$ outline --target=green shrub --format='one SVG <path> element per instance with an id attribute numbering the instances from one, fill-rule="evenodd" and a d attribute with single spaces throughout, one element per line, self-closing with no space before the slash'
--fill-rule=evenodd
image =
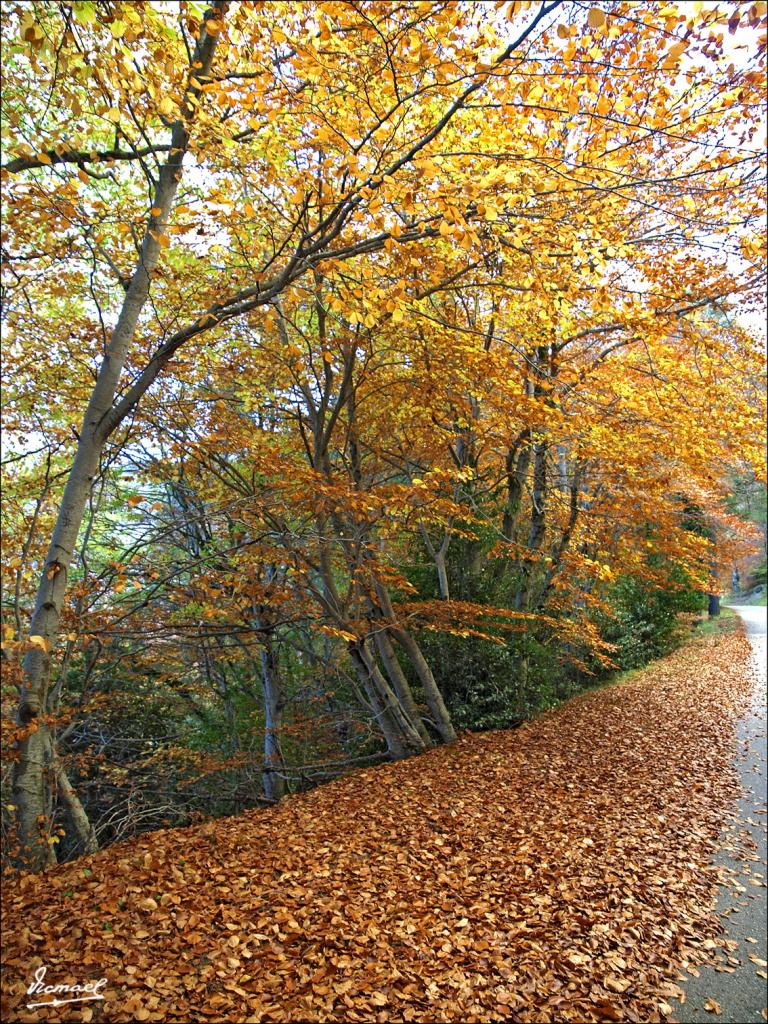
<path id="1" fill-rule="evenodd" d="M 673 570 L 673 584 L 669 590 L 656 587 L 634 577 L 622 577 L 613 588 L 609 598 L 614 613 L 601 622 L 603 637 L 617 647 L 614 658 L 621 669 L 637 668 L 673 649 L 678 631 L 678 616 L 680 612 L 700 610 L 703 606 L 703 595 L 690 589 L 679 573 Z"/>
<path id="2" fill-rule="evenodd" d="M 497 643 L 477 637 L 459 637 L 454 635 L 426 632 L 420 636 L 419 641 L 449 708 L 455 726 L 459 729 L 485 730 L 510 727 L 530 717 L 536 712 L 555 705 L 575 691 L 575 685 L 550 646 L 546 646 L 534 634 L 518 634 L 505 643 Z"/>

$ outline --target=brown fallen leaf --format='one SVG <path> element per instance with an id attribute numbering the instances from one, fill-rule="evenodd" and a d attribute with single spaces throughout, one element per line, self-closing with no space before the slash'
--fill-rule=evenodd
<path id="1" fill-rule="evenodd" d="M 5 887 L 4 1019 L 19 1019 L 29 981 L 30 947 L 48 963 L 51 980 L 74 980 L 83 963 L 116 985 L 100 1021 L 183 1019 L 290 1022 L 395 1019 L 412 1024 L 482 1024 L 489 1020 L 625 1021 L 669 1020 L 681 977 L 696 973 L 705 956 L 729 949 L 711 909 L 716 882 L 706 839 L 734 796 L 732 720 L 724 714 L 725 699 L 735 715 L 750 686 L 745 673 L 751 655 L 744 635 L 733 634 L 714 651 L 711 645 L 682 648 L 623 685 L 585 695 L 519 730 L 468 735 L 419 759 L 359 772 L 270 808 L 195 826 L 142 835 L 33 879 L 10 878 Z M 643 768 L 627 776 L 627 764 L 635 757 L 636 733 L 643 733 Z M 647 897 L 660 886 L 668 893 L 664 907 Z M 499 803 L 486 799 L 490 790 L 505 793 Z M 579 842 L 588 830 L 595 845 Z"/>
<path id="2" fill-rule="evenodd" d="M 715 1000 L 710 998 L 705 1001 L 702 1007 L 708 1012 L 714 1013 L 716 1015 L 721 1015 L 722 1011 L 720 1004 Z"/>
<path id="3" fill-rule="evenodd" d="M 613 1005 L 608 1002 L 604 1001 L 595 1001 L 593 1005 L 596 1011 L 600 1013 L 601 1019 L 617 1023 L 618 1024 L 625 1019 Z"/>

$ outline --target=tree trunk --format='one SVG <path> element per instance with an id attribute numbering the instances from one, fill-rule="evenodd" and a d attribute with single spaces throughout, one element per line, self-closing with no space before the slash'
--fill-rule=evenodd
<path id="1" fill-rule="evenodd" d="M 429 735 L 416 705 L 411 688 L 401 667 L 387 631 L 383 628 L 375 634 L 377 647 L 384 666 L 401 706 L 415 727 L 426 747 L 432 746 Z"/>
<path id="2" fill-rule="evenodd" d="M 719 593 L 710 592 L 707 596 L 708 598 L 708 616 L 712 618 L 720 616 L 721 607 L 720 609 L 721 599 Z M 718 576 L 718 561 L 716 555 L 712 556 L 711 565 L 711 578 L 715 586 L 717 586 Z M 714 543 L 714 535 L 713 537 L 713 545 Z"/>
<path id="3" fill-rule="evenodd" d="M 29 635 L 41 638 L 25 655 L 17 721 L 29 731 L 18 743 L 13 776 L 13 787 L 20 862 L 30 869 L 40 869 L 56 861 L 52 846 L 47 843 L 47 825 L 40 829 L 39 816 L 50 817 L 51 762 L 55 754 L 55 740 L 46 717 L 51 674 L 51 655 L 57 639 L 70 566 L 88 498 L 99 469 L 101 455 L 108 436 L 103 424 L 112 407 L 123 367 L 143 309 L 149 296 L 151 279 L 161 253 L 160 237 L 166 229 L 181 176 L 183 158 L 190 140 L 185 120 L 178 120 L 172 130 L 170 155 L 159 174 L 152 206 L 161 212 L 150 215 L 138 260 L 88 404 L 79 435 L 75 458 L 68 476 L 40 580 Z M 207 77 L 218 37 L 202 30 L 193 57 L 197 79 Z M 216 0 L 213 6 L 220 17 L 226 6 L 223 0 Z M 190 117 L 193 109 L 187 101 L 185 114 Z M 80 803 L 72 790 L 72 807 Z M 86 813 L 80 804 L 78 815 Z"/>
<path id="4" fill-rule="evenodd" d="M 433 723 L 443 743 L 452 743 L 456 738 L 456 733 L 451 720 L 450 715 L 430 667 L 423 654 L 416 640 L 406 631 L 398 627 L 392 627 L 391 631 L 396 640 L 406 653 L 416 671 L 423 688 L 425 700 L 432 716 Z"/>
<path id="5" fill-rule="evenodd" d="M 440 548 L 435 552 L 435 563 L 437 572 L 439 591 L 442 600 L 450 600 L 450 590 L 444 549 Z"/>
<path id="6" fill-rule="evenodd" d="M 424 750 L 424 744 L 416 729 L 404 713 L 397 700 L 395 695 L 381 673 L 371 653 L 363 643 L 350 644 L 350 655 L 370 701 L 379 727 L 385 739 L 389 756 L 394 760 L 404 758 Z"/>
<path id="7" fill-rule="evenodd" d="M 525 430 L 520 436 L 513 447 L 508 450 L 506 458 L 506 473 L 507 497 L 503 513 L 502 532 L 503 538 L 510 542 L 514 541 L 524 487 L 528 474 L 531 454 L 530 443 L 530 431 Z M 518 449 L 522 444 L 522 450 Z"/>
<path id="8" fill-rule="evenodd" d="M 263 775 L 263 786 L 265 795 L 270 801 L 278 802 L 286 794 L 286 781 L 281 772 L 284 767 L 281 745 L 282 714 L 284 705 L 280 682 L 279 669 L 273 646 L 270 641 L 268 646 L 261 651 L 262 681 L 264 700 L 265 730 L 264 743 L 264 755 L 265 769 Z"/>
<path id="9" fill-rule="evenodd" d="M 537 555 L 543 543 L 546 530 L 546 515 L 547 483 L 546 462 L 548 446 L 546 442 L 537 442 L 534 446 L 534 459 L 532 500 L 529 532 L 526 552 L 523 559 L 521 581 L 516 594 L 515 606 L 517 610 L 525 610 L 529 604 L 531 583 Z"/>
<path id="10" fill-rule="evenodd" d="M 77 849 L 80 854 L 95 852 L 98 848 L 98 842 L 94 828 L 87 816 L 81 803 L 70 782 L 62 763 L 57 756 L 56 761 L 56 772 L 57 794 L 66 808 L 70 824 L 77 840 Z"/>
<path id="11" fill-rule="evenodd" d="M 434 545 L 425 526 L 420 524 L 419 529 L 426 548 L 436 567 L 439 592 L 442 600 L 450 600 L 450 588 L 446 562 L 446 555 L 451 537 L 450 533 L 446 530 L 443 541 L 438 549 Z"/>
<path id="12" fill-rule="evenodd" d="M 434 725 L 443 743 L 451 743 L 457 738 L 449 713 L 430 667 L 423 655 L 417 641 L 405 630 L 396 624 L 394 612 L 387 590 L 383 585 L 376 583 L 376 590 L 382 610 L 391 622 L 389 632 L 403 649 L 411 662 L 421 682 L 426 703 L 433 717 Z"/>
<path id="13" fill-rule="evenodd" d="M 16 863 L 34 870 L 40 870 L 56 863 L 54 847 L 47 841 L 50 837 L 54 779 L 55 775 L 52 733 L 45 723 L 31 720 L 25 723 L 26 736 L 18 742 L 19 760 L 14 767 L 13 778 L 13 797 L 15 808 L 16 845 L 13 858 Z"/>

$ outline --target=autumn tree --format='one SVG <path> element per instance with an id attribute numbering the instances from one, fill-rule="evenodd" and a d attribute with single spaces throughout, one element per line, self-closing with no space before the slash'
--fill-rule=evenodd
<path id="1" fill-rule="evenodd" d="M 55 450 L 58 469 L 44 474 L 44 492 L 58 503 L 18 536 L 18 572 L 39 571 L 33 614 L 12 628 L 17 649 L 25 651 L 16 734 L 14 801 L 22 860 L 38 868 L 55 859 L 50 824 L 54 801 L 62 798 L 84 849 L 95 845 L 91 827 L 56 751 L 54 654 L 67 608 L 67 582 L 93 496 L 106 468 L 162 431 L 163 413 L 205 424 L 196 456 L 208 477 L 224 474 L 231 493 L 175 490 L 176 513 L 199 526 L 239 492 L 257 553 L 248 629 L 259 635 L 265 698 L 278 761 L 279 697 L 270 643 L 281 589 L 288 604 L 340 640 L 393 757 L 453 738 L 453 724 L 416 631 L 517 628 L 537 617 L 562 638 L 600 647 L 585 597 L 617 571 L 644 571 L 642 547 L 679 545 L 692 573 L 707 555 L 679 530 L 678 493 L 719 502 L 718 463 L 730 447 L 759 469 L 752 397 L 743 388 L 756 375 L 761 351 L 729 316 L 716 324 L 706 311 L 744 309 L 754 302 L 761 280 L 758 110 L 762 79 L 752 35 L 765 18 L 765 3 L 703 8 L 653 4 L 301 3 L 179 4 L 171 10 L 144 3 L 35 2 L 5 11 L 7 160 L 2 171 L 10 223 L 6 241 L 10 370 L 19 383 L 9 403 L 21 453 L 41 435 L 46 466 Z M 462 554 L 455 574 L 513 580 L 511 602 L 455 601 L 446 555 Z M 434 562 L 440 600 L 415 601 L 400 566 L 416 540 Z M 719 436 L 699 428 L 713 409 L 730 420 Z M 727 40 L 742 34 L 747 55 L 729 62 Z"/>

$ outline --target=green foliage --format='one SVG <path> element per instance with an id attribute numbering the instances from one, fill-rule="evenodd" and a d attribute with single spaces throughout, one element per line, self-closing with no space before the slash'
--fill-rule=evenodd
<path id="1" fill-rule="evenodd" d="M 748 567 L 748 574 L 743 583 L 743 589 L 750 589 L 761 584 L 765 586 L 768 582 L 768 567 L 766 561 L 765 539 L 768 514 L 768 492 L 765 484 L 758 480 L 753 472 L 733 474 L 731 492 L 727 503 L 729 511 L 743 519 L 753 523 L 762 528 L 763 538 L 762 555 L 756 562 Z"/>
<path id="2" fill-rule="evenodd" d="M 533 634 L 517 634 L 503 644 L 477 637 L 459 637 L 449 634 L 428 632 L 420 636 L 419 642 L 431 666 L 457 729 L 485 730 L 511 727 L 573 694 L 577 687 L 555 650 Z"/>
<path id="3" fill-rule="evenodd" d="M 697 611 L 703 608 L 704 596 L 689 588 L 679 571 L 672 568 L 673 585 L 668 589 L 652 585 L 633 577 L 623 576 L 612 589 L 609 599 L 613 614 L 604 618 L 602 625 L 603 636 L 617 647 L 614 659 L 621 669 L 638 668 L 654 658 L 667 653 L 675 646 L 679 613 Z"/>
<path id="4" fill-rule="evenodd" d="M 512 647 L 474 637 L 463 638 L 447 634 L 428 632 L 420 637 L 420 643 L 447 703 L 457 729 L 487 729 L 508 727 L 518 722 L 524 717 L 521 701 L 519 670 Z"/>

